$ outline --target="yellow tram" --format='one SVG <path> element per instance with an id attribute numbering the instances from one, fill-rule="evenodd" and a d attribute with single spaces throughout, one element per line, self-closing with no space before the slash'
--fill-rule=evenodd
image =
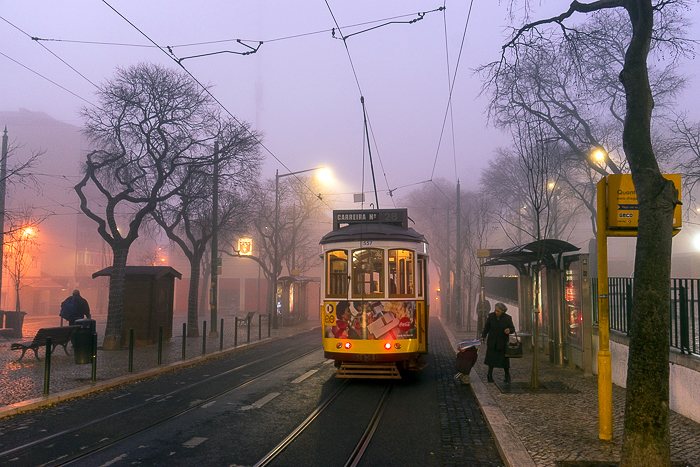
<path id="1" fill-rule="evenodd" d="M 320 242 L 324 264 L 321 292 L 322 299 L 321 314 L 325 357 L 336 361 L 338 372 L 337 377 L 400 378 L 399 369 L 419 369 L 425 366 L 422 356 L 428 352 L 429 301 L 428 294 L 428 244 L 424 236 L 408 226 L 408 214 L 406 209 L 383 209 L 379 210 L 342 210 L 333 212 L 333 230 L 325 235 Z"/>

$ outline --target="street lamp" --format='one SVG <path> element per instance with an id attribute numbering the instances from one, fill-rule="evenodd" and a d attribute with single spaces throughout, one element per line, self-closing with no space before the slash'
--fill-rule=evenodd
<path id="1" fill-rule="evenodd" d="M 285 177 L 313 171 L 320 170 L 326 171 L 326 167 L 318 167 L 289 173 L 280 175 L 277 169 L 276 171 L 275 178 L 275 211 L 273 239 L 274 247 L 273 280 L 274 278 L 274 306 L 272 316 L 272 329 L 278 329 L 279 325 L 277 312 L 278 308 L 277 303 L 277 279 L 279 275 L 278 267 L 279 243 L 279 179 Z"/>

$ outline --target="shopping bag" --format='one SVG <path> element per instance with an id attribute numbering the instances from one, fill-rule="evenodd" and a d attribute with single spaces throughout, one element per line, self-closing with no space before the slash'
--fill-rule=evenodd
<path id="1" fill-rule="evenodd" d="M 512 342 L 510 338 L 506 347 L 505 356 L 507 358 L 522 358 L 523 356 L 522 342 L 520 340 L 517 336 L 517 331 L 515 334 L 515 338 Z"/>

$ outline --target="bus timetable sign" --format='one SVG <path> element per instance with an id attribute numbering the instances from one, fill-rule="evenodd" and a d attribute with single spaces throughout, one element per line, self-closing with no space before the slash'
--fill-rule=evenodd
<path id="1" fill-rule="evenodd" d="M 407 209 L 401 209 L 355 210 L 333 210 L 333 229 L 336 230 L 342 225 L 361 224 L 390 224 L 403 227 L 404 229 L 408 228 L 408 220 Z"/>
<path id="2" fill-rule="evenodd" d="M 638 202 L 635 188 L 630 174 L 615 174 L 606 176 L 607 180 L 608 216 L 607 215 L 608 228 L 617 229 L 638 229 Z M 682 209 L 681 205 L 677 205 L 674 211 L 673 224 L 674 231 L 682 228 Z M 681 191 L 681 174 L 664 174 L 663 176 L 673 182 L 680 195 Z"/>

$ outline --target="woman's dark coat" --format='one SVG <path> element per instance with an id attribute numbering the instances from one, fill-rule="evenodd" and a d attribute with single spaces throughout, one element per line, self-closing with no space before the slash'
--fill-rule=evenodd
<path id="1" fill-rule="evenodd" d="M 485 365 L 498 368 L 509 368 L 509 359 L 505 357 L 505 353 L 509 338 L 509 334 L 505 334 L 505 329 L 510 329 L 511 334 L 515 332 L 515 328 L 511 316 L 506 313 L 504 313 L 498 318 L 494 311 L 488 315 L 482 335 L 482 338 L 487 338 L 487 350 L 484 362 Z"/>

